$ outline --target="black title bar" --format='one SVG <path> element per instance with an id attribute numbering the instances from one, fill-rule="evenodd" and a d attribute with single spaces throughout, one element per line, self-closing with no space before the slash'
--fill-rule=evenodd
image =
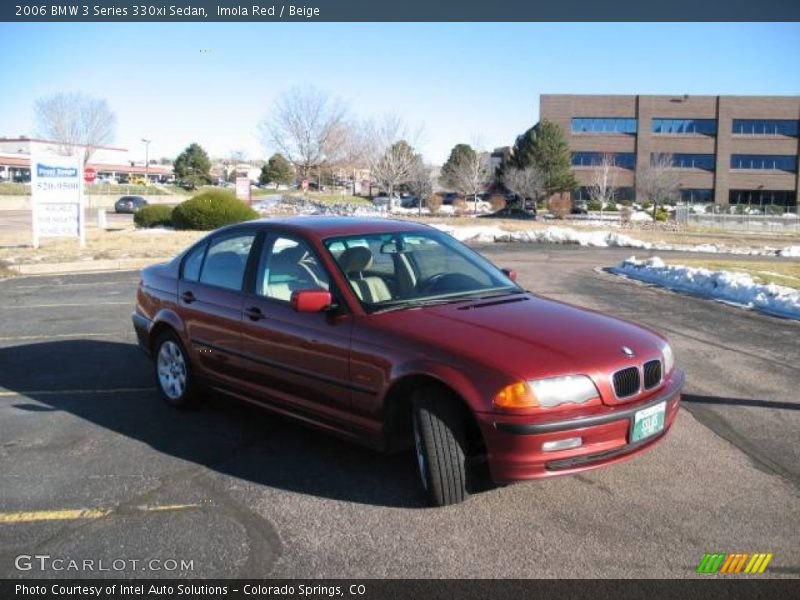
<path id="1" fill-rule="evenodd" d="M 568 21 L 576 22 L 613 21 L 800 21 L 800 0 L 668 0 L 612 0 L 605 2 L 593 0 L 308 0 L 291 3 L 231 1 L 225 0 L 189 0 L 154 2 L 149 0 L 39 1 L 12 1 L 0 4 L 0 21 L 39 22 L 310 22 L 527 22 Z"/>

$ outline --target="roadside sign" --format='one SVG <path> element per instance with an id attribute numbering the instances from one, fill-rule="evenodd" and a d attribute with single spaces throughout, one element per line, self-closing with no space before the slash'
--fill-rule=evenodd
<path id="1" fill-rule="evenodd" d="M 97 177 L 97 173 L 95 169 L 90 167 L 84 168 L 84 181 L 87 183 L 93 183 Z"/>
<path id="2" fill-rule="evenodd" d="M 251 186 L 250 181 L 248 177 L 237 177 L 235 183 L 235 193 L 237 198 L 241 200 L 245 201 L 249 203 L 251 198 Z"/>
<path id="3" fill-rule="evenodd" d="M 309 180 L 307 179 L 303 179 L 301 183 L 302 190 L 305 191 L 309 188 Z"/>
<path id="4" fill-rule="evenodd" d="M 79 157 L 67 157 L 47 154 L 34 147 L 31 158 L 31 193 L 33 246 L 37 248 L 42 237 L 79 237 L 81 247 L 85 245 L 85 233 L 83 191 L 82 162 Z"/>

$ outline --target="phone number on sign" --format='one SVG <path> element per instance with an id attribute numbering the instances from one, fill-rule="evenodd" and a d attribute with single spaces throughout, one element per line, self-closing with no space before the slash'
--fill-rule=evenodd
<path id="1" fill-rule="evenodd" d="M 16 16 L 69 17 L 160 17 L 208 17 L 205 8 L 188 5 L 136 5 L 128 7 L 87 5 L 15 5 Z"/>

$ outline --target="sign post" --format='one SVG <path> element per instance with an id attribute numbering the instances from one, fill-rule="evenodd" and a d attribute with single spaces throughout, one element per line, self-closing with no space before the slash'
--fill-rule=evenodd
<path id="1" fill-rule="evenodd" d="M 83 170 L 80 158 L 51 155 L 37 152 L 35 148 L 31 158 L 31 190 L 33 247 L 38 248 L 42 237 L 78 237 L 81 247 L 85 246 L 85 224 L 83 184 Z"/>
<path id="2" fill-rule="evenodd" d="M 237 198 L 249 204 L 251 203 L 251 188 L 250 179 L 247 177 L 236 177 L 235 184 L 235 193 Z"/>

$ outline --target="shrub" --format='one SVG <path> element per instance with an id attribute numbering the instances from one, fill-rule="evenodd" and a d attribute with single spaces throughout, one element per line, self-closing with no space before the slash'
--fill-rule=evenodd
<path id="1" fill-rule="evenodd" d="M 258 213 L 228 192 L 220 190 L 209 190 L 201 193 L 178 205 L 173 212 L 173 222 L 176 229 L 201 230 L 212 230 L 227 225 L 257 218 Z"/>
<path id="2" fill-rule="evenodd" d="M 507 204 L 507 200 L 505 196 L 497 194 L 493 194 L 489 199 L 493 213 L 505 208 Z"/>
<path id="3" fill-rule="evenodd" d="M 669 212 L 663 208 L 659 208 L 655 213 L 655 217 L 657 221 L 663 222 L 667 220 L 669 216 Z"/>
<path id="4" fill-rule="evenodd" d="M 590 211 L 595 211 L 599 212 L 602 208 L 602 203 L 599 201 L 589 201 L 587 204 L 587 210 Z"/>
<path id="5" fill-rule="evenodd" d="M 426 207 L 428 208 L 431 214 L 436 214 L 441 207 L 443 203 L 443 199 L 441 195 L 437 194 L 432 194 L 425 202 Z"/>
<path id="6" fill-rule="evenodd" d="M 173 207 L 164 205 L 149 205 L 142 208 L 134 214 L 134 222 L 137 228 L 169 227 L 173 225 Z"/>
<path id="7" fill-rule="evenodd" d="M 467 203 L 465 199 L 460 197 L 453 200 L 453 205 L 454 213 L 457 215 L 462 215 L 467 212 Z"/>
<path id="8" fill-rule="evenodd" d="M 558 219 L 563 219 L 570 214 L 572 207 L 572 201 L 569 193 L 560 193 L 551 197 L 549 201 L 549 210 L 554 217 Z"/>

